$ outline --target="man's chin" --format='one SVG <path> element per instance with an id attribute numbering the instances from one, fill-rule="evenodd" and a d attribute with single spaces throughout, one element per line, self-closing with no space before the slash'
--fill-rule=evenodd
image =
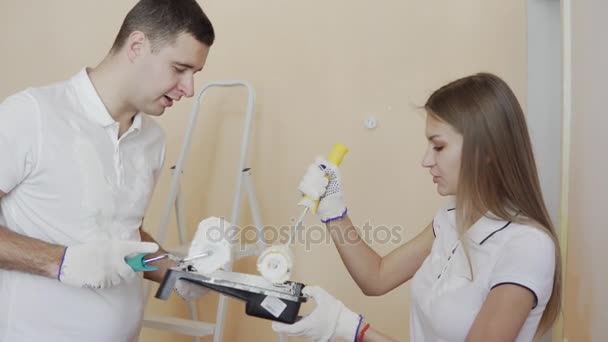
<path id="1" fill-rule="evenodd" d="M 143 111 L 144 113 L 152 116 L 160 116 L 165 112 L 166 108 L 162 106 L 157 106 L 149 108 Z"/>

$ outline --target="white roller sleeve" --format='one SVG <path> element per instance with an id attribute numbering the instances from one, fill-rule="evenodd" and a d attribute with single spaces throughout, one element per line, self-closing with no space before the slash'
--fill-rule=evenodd
<path id="1" fill-rule="evenodd" d="M 196 233 L 190 247 L 188 256 L 192 257 L 209 251 L 213 254 L 207 257 L 195 259 L 191 261 L 192 265 L 196 268 L 197 272 L 205 274 L 210 273 L 222 268 L 230 261 L 232 256 L 231 245 L 227 232 L 232 224 L 222 218 L 214 217 L 209 217 L 200 222 Z"/>
<path id="2" fill-rule="evenodd" d="M 283 283 L 288 280 L 291 275 L 291 271 L 293 267 L 293 262 L 294 258 L 293 254 L 287 245 L 276 245 L 268 248 L 258 257 L 257 264 L 257 269 L 262 276 L 273 283 Z"/>

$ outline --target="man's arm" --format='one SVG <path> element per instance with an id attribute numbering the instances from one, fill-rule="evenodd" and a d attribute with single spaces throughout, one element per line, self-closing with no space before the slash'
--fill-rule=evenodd
<path id="1" fill-rule="evenodd" d="M 0 268 L 8 270 L 13 270 L 57 279 L 60 264 L 66 247 L 48 243 L 16 233 L 3 226 L 0 226 Z M 0 199 L 6 194 L 0 190 Z"/>
<path id="2" fill-rule="evenodd" d="M 144 272 L 144 276 L 146 279 L 160 283 L 163 279 L 167 269 L 176 265 L 176 263 L 168 258 L 167 258 L 156 261 L 151 265 L 157 266 L 158 270 L 154 271 L 150 271 Z M 145 231 L 144 232 L 143 227 L 140 227 L 140 234 L 142 242 L 151 242 L 156 243 L 153 237 Z M 149 257 L 165 254 L 167 253 L 159 244 L 159 250 L 155 253 L 149 255 Z"/>

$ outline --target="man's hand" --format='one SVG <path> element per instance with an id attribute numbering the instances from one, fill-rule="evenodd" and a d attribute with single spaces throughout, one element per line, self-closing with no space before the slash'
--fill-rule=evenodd
<path id="1" fill-rule="evenodd" d="M 275 332 L 282 333 L 292 336 L 300 336 L 317 341 L 330 341 L 336 338 L 341 338 L 350 341 L 354 341 L 357 329 L 361 321 L 362 317 L 349 310 L 343 303 L 336 299 L 320 287 L 314 286 L 308 286 L 303 289 L 303 293 L 312 297 L 318 305 L 312 313 L 295 323 L 290 325 L 277 322 L 272 322 L 272 327 Z"/>
<path id="2" fill-rule="evenodd" d="M 101 240 L 74 246 L 67 247 L 62 261 L 59 268 L 58 279 L 63 283 L 78 287 L 94 288 L 99 289 L 115 286 L 134 277 L 135 273 L 125 261 L 125 257 L 135 254 L 142 253 L 151 253 L 156 252 L 159 248 L 157 244 L 148 242 L 107 240 Z"/>
<path id="3" fill-rule="evenodd" d="M 346 207 L 342 191 L 341 178 L 338 167 L 323 158 L 319 157 L 310 165 L 306 173 L 303 177 L 299 185 L 298 190 L 306 197 L 298 204 L 308 206 L 312 206 L 316 200 L 320 200 L 317 213 L 322 222 L 326 223 L 335 219 L 343 217 L 346 213 Z"/>

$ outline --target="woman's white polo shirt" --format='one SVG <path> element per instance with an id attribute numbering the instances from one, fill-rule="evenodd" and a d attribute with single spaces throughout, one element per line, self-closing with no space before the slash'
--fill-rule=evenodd
<path id="1" fill-rule="evenodd" d="M 431 252 L 413 278 L 411 285 L 410 337 L 412 342 L 431 341 L 464 341 L 475 319 L 491 289 L 502 284 L 515 284 L 531 291 L 536 299 L 536 304 L 529 314 L 517 338 L 517 342 L 532 341 L 542 315 L 551 295 L 555 265 L 555 246 L 550 236 L 538 228 L 523 224 L 484 217 L 477 221 L 460 240 L 455 221 L 455 210 L 449 206 L 438 210 L 433 222 L 433 230 L 435 237 Z M 462 241 L 466 241 L 465 245 L 470 259 L 470 265 L 465 253 Z"/>

